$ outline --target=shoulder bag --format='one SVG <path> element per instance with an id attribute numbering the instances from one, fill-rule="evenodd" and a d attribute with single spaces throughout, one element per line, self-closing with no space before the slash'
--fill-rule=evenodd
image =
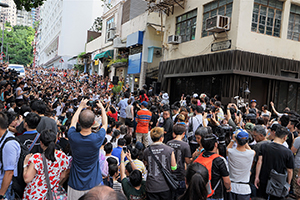
<path id="1" fill-rule="evenodd" d="M 167 169 L 164 168 L 160 162 L 155 156 L 152 151 L 150 146 L 149 145 L 149 150 L 152 157 L 158 166 L 163 175 L 171 190 L 175 190 L 178 189 L 179 185 L 179 183 L 176 176 L 175 175 L 170 173 Z"/>
<path id="2" fill-rule="evenodd" d="M 287 178 L 287 173 L 283 174 L 279 173 L 273 169 L 272 169 L 270 173 L 270 178 L 268 181 L 266 190 L 266 194 L 271 195 L 277 197 L 282 197 L 280 198 L 286 197 L 289 193 L 289 191 L 290 185 L 286 182 Z"/>
<path id="3" fill-rule="evenodd" d="M 67 193 L 60 185 L 59 188 L 56 190 L 52 190 L 51 187 L 48 171 L 48 167 L 44 153 L 42 153 L 42 157 L 44 169 L 44 172 L 46 180 L 47 186 L 47 190 L 46 199 L 49 200 L 67 200 Z"/>

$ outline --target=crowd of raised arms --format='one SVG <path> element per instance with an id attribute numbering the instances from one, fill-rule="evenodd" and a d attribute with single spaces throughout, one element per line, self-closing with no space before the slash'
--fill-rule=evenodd
<path id="1" fill-rule="evenodd" d="M 300 199 L 300 138 L 298 134 L 300 130 L 300 114 L 286 107 L 280 114 L 272 101 L 267 105 L 258 106 L 254 98 L 247 104 L 240 99 L 235 103 L 223 104 L 219 95 L 213 96 L 203 93 L 184 94 L 170 103 L 168 92 L 160 91 L 157 95 L 151 85 L 133 91 L 122 77 L 115 86 L 108 77 L 99 76 L 96 72 L 92 75 L 71 70 L 62 70 L 38 68 L 26 69 L 26 77 L 21 77 L 14 71 L 8 70 L 4 64 L 0 70 L 0 199 L 43 199 L 95 200 L 99 199 L 158 200 L 207 200 L 283 199 L 287 197 Z"/>

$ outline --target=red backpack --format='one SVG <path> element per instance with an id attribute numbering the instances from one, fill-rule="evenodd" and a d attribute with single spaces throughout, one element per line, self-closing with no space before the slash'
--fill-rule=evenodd
<path id="1" fill-rule="evenodd" d="M 207 197 L 207 198 L 211 197 L 214 193 L 220 182 L 220 180 L 217 184 L 213 189 L 211 185 L 212 171 L 212 164 L 214 159 L 218 157 L 222 157 L 220 155 L 216 154 L 214 154 L 208 157 L 203 157 L 203 151 L 199 156 L 194 162 L 200 163 L 201 164 L 205 167 L 207 168 L 209 175 L 209 185 L 208 183 L 210 191 L 207 192 L 209 193 Z"/>

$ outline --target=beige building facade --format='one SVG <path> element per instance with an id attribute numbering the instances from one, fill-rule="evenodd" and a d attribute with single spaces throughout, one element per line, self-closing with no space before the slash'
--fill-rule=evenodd
<path id="1" fill-rule="evenodd" d="M 179 100 L 181 94 L 206 93 L 210 96 L 220 95 L 224 103 L 232 101 L 233 97 L 239 95 L 248 99 L 256 98 L 260 106 L 273 101 L 278 104 L 279 110 L 287 106 L 295 110 L 300 110 L 300 78 L 299 74 L 300 66 L 300 0 L 287 0 L 283 1 L 273 0 L 206 0 L 200 1 L 186 0 L 183 8 L 175 5 L 173 14 L 165 15 L 165 31 L 163 43 L 163 60 L 160 64 L 159 79 L 162 85 L 162 89 L 169 92 L 172 101 Z M 206 19 L 218 15 L 230 17 L 230 30 L 219 33 L 206 32 Z M 182 40 L 180 44 L 169 44 L 168 40 L 170 35 L 180 35 Z M 250 95 L 242 94 L 247 84 L 251 91 Z"/>

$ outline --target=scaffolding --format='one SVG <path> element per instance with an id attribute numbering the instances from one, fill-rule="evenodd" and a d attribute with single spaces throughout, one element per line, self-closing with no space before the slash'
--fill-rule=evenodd
<path id="1" fill-rule="evenodd" d="M 150 12 L 157 12 L 161 13 L 161 12 L 165 13 L 168 17 L 171 13 L 173 16 L 174 11 L 174 7 L 177 6 L 182 7 L 180 8 L 184 9 L 185 0 L 144 0 L 148 2 L 148 9 L 146 9 Z"/>

